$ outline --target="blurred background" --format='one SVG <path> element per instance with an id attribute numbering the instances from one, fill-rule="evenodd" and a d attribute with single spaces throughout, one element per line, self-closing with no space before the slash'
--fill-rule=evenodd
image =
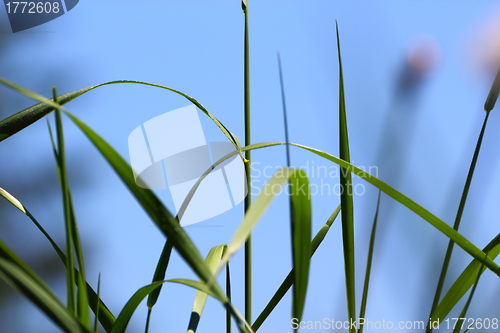
<path id="1" fill-rule="evenodd" d="M 338 67 L 335 34 L 335 19 L 340 29 L 352 164 L 365 168 L 452 225 L 484 114 L 483 105 L 500 60 L 500 7 L 496 1 L 348 1 L 250 1 L 252 142 L 285 141 L 276 53 L 281 54 L 287 100 L 290 141 L 338 155 Z M 12 34 L 5 10 L 0 10 L 0 76 L 49 97 L 54 85 L 60 94 L 104 82 L 122 79 L 145 81 L 170 86 L 197 99 L 243 142 L 243 16 L 240 1 L 191 1 L 85 0 L 60 18 L 28 30 Z M 87 261 L 87 278 L 94 287 L 101 272 L 101 296 L 116 316 L 135 290 L 149 283 L 165 240 L 101 156 L 73 124 L 66 120 L 67 156 L 74 203 Z M 414 214 L 383 194 L 366 317 L 374 322 L 427 320 L 448 238 Z M 17 197 L 60 244 L 64 244 L 62 200 L 45 119 L 0 143 L 0 185 Z M 187 100 L 165 90 L 138 85 L 122 84 L 97 88 L 65 106 L 87 123 L 128 160 L 127 139 L 132 130 L 151 118 L 189 104 Z M 500 119 L 493 109 L 459 232 L 482 249 L 498 232 L 500 178 L 498 154 Z M 278 197 L 254 230 L 254 315 L 255 319 L 291 269 L 288 198 Z M 313 259 L 304 320 L 347 319 L 340 223 L 336 222 Z M 26 217 L 5 201 L 0 201 L 0 236 L 65 299 L 63 267 L 46 240 Z M 306 169 L 317 191 L 313 198 L 313 235 L 318 231 L 339 203 L 339 197 L 330 191 L 339 180 L 336 166 L 301 150 L 291 148 L 292 165 Z M 0 282 L 0 332 L 56 332 L 57 328 L 17 292 Z M 181 285 L 165 285 L 152 317 L 151 333 L 186 331 L 195 291 Z M 361 295 L 370 229 L 376 207 L 377 189 L 357 178 L 355 203 L 358 304 Z M 185 229 L 204 256 L 211 247 L 229 242 L 242 217 L 243 204 L 225 213 Z M 498 296 L 500 292 L 498 278 L 488 271 L 482 277 L 467 317 L 476 318 L 499 318 Z M 284 147 L 275 147 L 253 152 L 255 187 L 261 187 L 273 169 L 286 164 Z M 291 299 L 290 292 L 258 331 L 282 332 L 290 329 Z M 4 87 L 0 87 L 0 115 L 2 119 L 36 103 Z M 199 326 L 199 332 L 223 332 L 225 310 L 210 298 Z M 243 250 L 231 260 L 233 302 L 243 312 Z M 446 289 L 470 261 L 468 254 L 456 247 L 448 276 Z M 196 278 L 175 252 L 167 272 L 167 278 Z M 131 332 L 144 331 L 146 304 L 142 304 L 127 329 Z M 207 117 L 201 116 L 208 141 L 225 140 Z M 174 207 L 168 190 L 156 192 L 174 213 Z M 317 173 L 327 167 L 328 175 Z"/>

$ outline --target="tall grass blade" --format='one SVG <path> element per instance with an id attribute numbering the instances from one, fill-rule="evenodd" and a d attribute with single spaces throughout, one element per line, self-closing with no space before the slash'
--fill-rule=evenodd
<path id="1" fill-rule="evenodd" d="M 231 285 L 230 270 L 229 261 L 226 265 L 226 296 L 229 302 L 231 302 Z M 231 314 L 229 310 L 226 310 L 226 333 L 231 333 L 232 329 Z"/>
<path id="2" fill-rule="evenodd" d="M 249 38 L 248 15 L 248 0 L 242 0 L 242 7 L 244 14 L 244 114 L 245 136 L 245 146 L 251 145 L 250 104 L 250 53 Z M 245 304 L 245 318 L 248 323 L 252 323 L 252 239 L 250 234 L 247 239 L 245 244 L 244 261 L 244 272 L 245 280 L 244 284 Z M 251 179 L 251 152 L 249 149 L 245 154 L 246 164 L 245 162 L 246 184 L 246 188 L 250 191 L 252 182 Z M 244 210 L 246 214 L 251 205 L 252 199 L 251 193 L 248 193 L 244 200 Z"/>
<path id="3" fill-rule="evenodd" d="M 289 196 L 290 204 L 289 202 L 292 241 L 292 254 L 294 266 L 294 285 L 292 307 L 292 317 L 301 320 L 305 302 L 308 281 L 311 252 L 310 245 L 311 239 L 311 205 L 307 205 L 307 201 L 303 196 L 310 197 L 308 178 L 300 179 L 294 175 L 289 181 L 291 191 L 295 192 Z M 285 137 L 285 142 L 289 142 L 288 124 L 286 102 L 283 77 L 280 54 L 278 52 L 278 62 L 283 114 Z M 291 168 L 290 146 L 286 144 L 286 155 L 287 167 Z M 300 188 L 305 188 L 305 192 L 299 192 Z"/>
<path id="4" fill-rule="evenodd" d="M 294 277 L 292 305 L 292 318 L 296 318 L 299 322 L 302 318 L 306 296 L 308 283 L 311 253 L 311 231 L 312 227 L 311 223 L 312 217 L 309 182 L 305 170 L 299 169 L 291 175 L 289 179 L 292 217 L 292 226 L 293 250 L 292 248 L 294 271 Z"/>
<path id="5" fill-rule="evenodd" d="M 77 310 L 78 318 L 90 328 L 90 315 L 88 298 L 86 290 L 86 280 L 84 260 L 82 247 L 75 216 L 67 174 L 63 128 L 60 109 L 56 108 L 55 112 L 57 135 L 58 144 L 57 155 L 57 159 L 63 196 L 64 210 L 66 225 L 71 235 L 71 240 L 69 243 L 73 244 L 79 268 L 79 271 L 76 275 L 76 285 L 78 286 L 77 303 Z M 53 101 L 58 104 L 57 90 L 53 86 Z M 73 272 L 75 272 L 73 265 L 69 269 Z"/>
<path id="6" fill-rule="evenodd" d="M 430 317 L 432 321 L 438 320 L 442 321 L 450 312 L 465 294 L 477 280 L 478 270 L 482 274 L 485 269 L 484 264 L 475 259 L 469 264 L 453 284 L 443 298 Z M 494 259 L 500 254 L 500 233 L 494 239 L 487 244 L 483 251 L 489 258 Z"/>
<path id="7" fill-rule="evenodd" d="M 476 280 L 474 284 L 467 300 L 460 314 L 459 318 L 460 318 L 455 327 L 453 331 L 453 333 L 460 333 L 460 331 L 462 324 L 459 327 L 459 322 L 462 323 L 465 321 L 466 315 L 471 302 L 480 279 L 482 271 L 483 266 L 482 265 L 478 272 Z"/>
<path id="8" fill-rule="evenodd" d="M 341 216 L 342 220 L 342 232 L 346 286 L 347 305 L 349 321 L 352 322 L 356 320 L 355 291 L 355 279 L 354 226 L 354 216 L 352 188 L 352 177 L 350 172 L 342 167 L 340 176 L 341 200 L 342 212 Z M 345 102 L 343 74 L 338 24 L 336 21 L 336 28 L 339 68 L 339 130 L 340 158 L 346 162 L 350 162 L 350 157 L 348 137 L 348 131 Z M 349 332 L 353 333 L 356 330 L 350 326 Z"/>
<path id="9" fill-rule="evenodd" d="M 457 212 L 454 224 L 453 229 L 458 231 L 465 206 L 468 194 L 472 180 L 480 150 L 490 111 L 486 111 L 485 118 L 480 133 L 475 149 L 464 187 Z M 453 240 L 450 239 L 443 262 L 434 297 L 431 308 L 430 315 L 433 313 L 439 302 L 446 277 L 453 250 L 454 244 Z M 490 101 L 491 91 L 486 103 L 494 105 L 496 98 L 491 102 L 487 102 Z M 429 333 L 433 331 L 429 321 L 426 332 Z"/>
<path id="10" fill-rule="evenodd" d="M 65 332 L 72 333 L 90 333 L 90 331 L 85 327 L 59 302 L 57 298 L 41 280 L 26 272 L 26 270 L 12 262 L 2 257 L 0 260 L 0 278 L 22 293 L 42 311 Z"/>
<path id="11" fill-rule="evenodd" d="M 288 143 L 291 141 L 289 139 L 288 122 L 285 93 L 284 87 L 284 83 L 282 71 L 281 58 L 279 53 L 279 51 L 277 55 L 279 72 L 280 85 L 282 101 L 283 117 L 284 124 L 285 142 Z M 291 167 L 291 161 L 290 150 L 289 145 L 286 145 L 286 155 L 287 167 Z"/>
<path id="12" fill-rule="evenodd" d="M 197 329 L 204 308 L 208 297 L 208 294 L 202 291 L 198 290 L 196 294 L 188 327 L 187 332 L 190 333 L 195 333 Z M 209 252 L 205 260 L 212 273 L 214 273 L 218 266 L 222 257 L 224 251 L 227 245 L 220 245 L 212 248 Z"/>
<path id="13" fill-rule="evenodd" d="M 373 256 L 375 242 L 376 232 L 378 221 L 378 217 L 380 204 L 380 200 L 381 192 L 379 191 L 376 210 L 371 232 L 367 261 L 363 292 L 359 316 L 360 319 L 365 317 L 369 286 Z M 357 333 L 362 333 L 363 331 L 364 325 L 360 325 Z"/>
<path id="14" fill-rule="evenodd" d="M 54 150 L 56 154 L 56 161 L 62 193 L 65 228 L 66 250 L 66 282 L 67 306 L 69 311 L 78 315 L 81 315 L 76 311 L 81 309 L 77 302 L 77 298 L 75 290 L 75 285 L 79 283 L 75 274 L 74 266 L 74 239 L 73 224 L 70 204 L 68 179 L 66 169 L 64 140 L 61 117 L 59 107 L 58 105 L 55 109 L 56 127 L 57 137 L 56 135 L 57 146 Z M 59 105 L 57 101 L 57 94 L 55 89 L 53 89 L 54 99 L 55 104 Z M 52 134 L 49 135 L 53 138 Z"/>
<path id="15" fill-rule="evenodd" d="M 158 262 L 155 271 L 152 281 L 152 283 L 164 280 L 169 261 L 173 246 L 172 240 L 167 239 L 164 246 Z M 148 310 L 146 322 L 146 327 L 145 332 L 148 333 L 149 331 L 149 326 L 153 307 L 156 303 L 162 288 L 162 284 L 159 287 L 151 292 L 148 297 L 147 304 Z"/>
<path id="16" fill-rule="evenodd" d="M 288 291 L 292 286 L 294 282 L 295 273 L 293 267 L 292 269 L 282 283 L 271 299 L 252 325 L 252 330 L 257 331 L 274 309 Z M 313 256 L 317 249 L 324 239 L 331 226 L 335 220 L 341 209 L 340 204 L 331 215 L 325 224 L 318 232 L 313 239 L 310 244 L 311 248 L 311 257 Z"/>

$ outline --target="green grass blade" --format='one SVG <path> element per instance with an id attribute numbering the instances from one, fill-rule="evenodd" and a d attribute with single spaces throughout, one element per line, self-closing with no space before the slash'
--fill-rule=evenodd
<path id="1" fill-rule="evenodd" d="M 293 246 L 292 250 L 294 270 L 294 277 L 292 305 L 292 318 L 296 318 L 300 321 L 303 313 L 308 285 L 311 251 L 311 235 L 312 221 L 311 200 L 309 184 L 306 171 L 299 169 L 292 174 L 289 180 L 290 188 L 292 219 L 292 232 Z"/>
<path id="2" fill-rule="evenodd" d="M 214 116 L 200 103 L 195 99 L 177 90 L 166 86 L 145 82 L 129 80 L 122 80 L 112 81 L 92 86 L 58 96 L 58 105 L 53 101 L 0 77 L 0 83 L 5 85 L 15 90 L 24 95 L 40 102 L 42 102 L 19 112 L 1 121 L 0 122 L 0 142 L 23 129 L 47 115 L 57 107 L 63 105 L 92 90 L 106 85 L 117 84 L 137 84 L 150 86 L 168 90 L 177 94 L 183 97 L 195 105 L 212 120 L 240 152 L 241 145 L 237 137 L 233 134 Z M 243 158 L 241 151 L 240 156 Z"/>
<path id="3" fill-rule="evenodd" d="M 489 115 L 489 111 L 487 111 L 475 149 L 464 187 L 454 223 L 453 229 L 458 231 L 465 206 L 468 194 L 478 158 L 480 150 Z M 454 242 L 450 239 L 443 262 L 434 297 L 431 308 L 430 314 L 433 313 L 439 302 L 446 277 L 454 246 Z M 426 332 L 428 333 L 432 332 L 432 328 L 429 321 Z"/>
<path id="4" fill-rule="evenodd" d="M 459 317 L 459 322 L 461 323 L 465 320 L 467 312 L 473 297 L 483 270 L 483 265 L 482 265 L 478 272 L 475 283 L 474 284 L 467 300 L 465 304 Z M 462 325 L 458 326 L 458 321 L 453 331 L 453 333 L 459 333 Z M 468 329 L 465 331 L 464 332 L 468 332 Z"/>
<path id="5" fill-rule="evenodd" d="M 55 323 L 64 331 L 70 333 L 90 333 L 90 331 L 86 328 L 58 301 L 56 297 L 39 278 L 35 278 L 25 270 L 14 263 L 1 257 L 0 259 L 0 277 L 13 287 L 22 293 L 51 319 Z"/>
<path id="6" fill-rule="evenodd" d="M 66 282 L 67 306 L 69 311 L 78 315 L 77 308 L 80 310 L 79 304 L 77 307 L 77 297 L 75 291 L 75 285 L 79 284 L 74 270 L 74 237 L 72 216 L 70 207 L 69 188 L 66 169 L 64 140 L 61 117 L 59 108 L 56 97 L 54 97 L 54 101 L 57 106 L 55 109 L 56 127 L 57 137 L 56 135 L 57 144 L 56 157 L 56 161 L 62 192 L 65 228 L 66 250 Z M 55 88 L 52 93 L 57 96 Z"/>
<path id="7" fill-rule="evenodd" d="M 153 282 L 160 281 L 164 280 L 169 261 L 173 246 L 173 243 L 168 238 L 161 253 L 152 281 Z M 161 285 L 158 289 L 156 289 L 149 295 L 147 303 L 148 308 L 152 309 L 152 308 L 156 303 L 161 289 Z"/>
<path id="8" fill-rule="evenodd" d="M 99 318 L 100 302 L 95 302 L 96 309 L 95 313 L 94 328 L 94 333 L 98 333 L 99 329 L 98 322 L 99 324 Z M 99 272 L 98 278 L 97 295 L 97 299 L 100 299 L 100 295 L 101 279 L 101 275 Z"/>
<path id="9" fill-rule="evenodd" d="M 159 287 L 163 282 L 155 282 L 155 283 L 145 286 L 139 289 L 127 302 L 118 316 L 114 325 L 110 333 L 124 333 L 129 322 L 131 318 L 138 306 L 144 299 L 147 296 L 155 289 Z"/>
<path id="10" fill-rule="evenodd" d="M 248 14 L 248 0 L 242 0 L 242 7 L 244 14 L 244 113 L 245 135 L 245 146 L 251 145 L 250 104 L 250 54 L 249 37 Z M 245 318 L 248 323 L 252 323 L 252 239 L 250 234 L 247 239 L 245 244 L 244 261 L 244 274 L 245 278 L 244 282 L 245 312 Z M 246 183 L 246 187 L 249 191 L 252 183 L 251 178 L 251 152 L 250 150 L 245 153 L 246 164 L 245 162 Z M 244 212 L 246 213 L 250 207 L 252 200 L 252 195 L 249 193 L 244 200 Z"/>
<path id="11" fill-rule="evenodd" d="M 152 191 L 141 188 L 135 184 L 132 174 L 132 169 L 119 154 L 96 133 L 72 114 L 66 113 L 71 120 L 76 124 L 101 153 L 125 184 L 148 214 L 166 237 L 172 240 L 173 244 L 181 255 L 201 278 L 209 279 L 211 274 L 203 259 L 185 232 L 179 225 L 178 221 L 170 213 Z"/>
<path id="12" fill-rule="evenodd" d="M 252 329 L 256 332 L 262 324 L 272 312 L 277 305 L 292 286 L 294 282 L 295 273 L 293 267 L 292 269 L 282 283 L 271 299 L 252 325 Z M 311 257 L 313 256 L 317 249 L 324 239 L 330 228 L 333 223 L 341 210 L 340 204 L 331 215 L 325 224 L 318 232 L 313 239 L 310 244 L 311 248 Z"/>
<path id="13" fill-rule="evenodd" d="M 475 259 L 470 263 L 453 284 L 450 288 L 434 311 L 431 315 L 431 320 L 438 320 L 442 321 L 450 312 L 476 281 L 478 274 L 478 270 L 482 273 L 486 269 L 482 263 Z M 488 255 L 491 259 L 495 259 L 500 253 L 500 233 L 493 240 L 489 242 L 483 250 L 484 253 Z"/>
<path id="14" fill-rule="evenodd" d="M 297 170 L 289 168 L 282 168 L 277 170 L 271 179 L 267 182 L 245 215 L 245 216 L 235 232 L 231 241 L 229 244 L 227 249 L 217 271 L 220 272 L 220 271 L 236 251 L 245 243 L 251 232 L 272 201 L 281 190 L 284 184 Z"/>
<path id="15" fill-rule="evenodd" d="M 32 269 L 20 258 L 0 239 L 0 257 L 14 264 L 23 270 L 40 286 L 45 287 L 48 293 L 50 290 Z"/>
<path id="16" fill-rule="evenodd" d="M 115 317 L 104 303 L 97 295 L 90 285 L 87 282 L 86 287 L 89 300 L 89 304 L 94 313 L 98 313 L 100 323 L 108 333 L 115 321 Z M 35 225 L 42 233 L 45 236 L 52 246 L 61 260 L 63 264 L 66 264 L 66 256 L 55 242 L 42 226 L 22 203 L 8 192 L 2 188 L 0 188 L 0 195 L 6 199 L 22 212 L 28 216 Z M 75 268 L 75 277 L 80 273 Z M 2 254 L 2 250 L 0 247 L 0 257 Z M 99 303 L 99 307 L 94 306 Z"/>
<path id="17" fill-rule="evenodd" d="M 77 310 L 78 318 L 90 328 L 90 315 L 86 284 L 86 278 L 84 260 L 80 237 L 74 212 L 74 208 L 71 197 L 71 193 L 68 180 L 65 154 L 64 135 L 60 109 L 56 108 L 55 113 L 58 145 L 57 154 L 60 173 L 61 186 L 63 193 L 64 208 L 66 224 L 70 231 L 72 240 L 71 243 L 73 244 L 79 268 L 78 274 L 76 274 L 76 285 L 78 286 L 77 303 Z M 56 88 L 53 86 L 53 101 L 58 105 L 58 100 Z M 69 269 L 75 272 L 72 266 Z"/>
<path id="18" fill-rule="evenodd" d="M 368 296 L 369 284 L 371 273 L 372 262 L 375 242 L 376 233 L 380 203 L 380 196 L 381 194 L 379 190 L 376 210 L 371 232 L 367 261 L 363 292 L 359 316 L 359 318 L 365 318 L 366 308 Z M 360 325 L 359 330 L 358 328 L 358 333 L 362 333 L 363 331 L 364 325 Z"/>
<path id="19" fill-rule="evenodd" d="M 172 240 L 167 239 L 164 246 L 155 270 L 154 277 L 153 275 L 152 283 L 164 280 L 169 261 L 173 246 Z M 147 315 L 145 332 L 148 333 L 152 310 L 157 301 L 161 291 L 163 285 L 159 285 L 161 286 L 151 292 L 148 297 L 147 303 L 148 311 Z"/>
<path id="20" fill-rule="evenodd" d="M 210 286 L 216 295 L 221 299 L 225 299 L 225 295 L 218 283 L 212 279 L 212 275 L 208 267 L 193 243 L 184 231 L 180 226 L 178 220 L 174 218 L 152 191 L 141 188 L 135 184 L 131 167 L 125 161 L 113 148 L 96 133 L 72 114 L 65 111 L 68 117 L 74 122 L 101 153 L 122 180 L 133 195 L 160 230 L 167 238 L 172 240 L 173 245 L 181 256 L 202 281 L 206 282 L 211 281 Z M 248 328 L 251 326 L 242 318 L 237 317 L 238 313 L 229 303 L 225 305 L 231 307 L 232 313 L 240 328 L 243 324 Z M 234 151 L 238 154 L 242 151 Z"/>
<path id="21" fill-rule="evenodd" d="M 230 272 L 229 261 L 226 265 L 226 296 L 229 302 L 231 302 L 231 285 Z M 231 333 L 232 329 L 231 314 L 229 310 L 226 310 L 226 333 Z"/>
<path id="22" fill-rule="evenodd" d="M 288 143 L 291 145 L 308 151 L 326 159 L 342 167 L 352 173 L 363 179 L 377 188 L 415 213 L 428 223 L 437 229 L 453 241 L 474 258 L 485 265 L 489 269 L 496 274 L 500 276 L 500 267 L 488 256 L 485 257 L 485 253 L 446 223 L 417 203 L 402 193 L 396 190 L 387 184 L 367 172 L 347 162 L 332 155 L 317 149 L 294 143 Z M 255 144 L 242 148 L 242 151 L 257 149 L 287 144 L 283 142 L 268 142 Z M 227 155 L 212 166 L 214 168 L 228 158 L 235 155 L 236 151 Z M 432 160 L 429 165 L 432 169 Z"/>
<path id="23" fill-rule="evenodd" d="M 190 333 L 195 333 L 197 329 L 204 308 L 208 297 L 208 294 L 202 291 L 198 290 L 196 294 L 188 327 L 187 332 Z M 220 245 L 212 248 L 209 252 L 205 260 L 212 273 L 214 273 L 218 266 L 227 245 Z"/>
<path id="24" fill-rule="evenodd" d="M 245 321 L 243 317 L 237 310 L 229 301 L 225 296 L 221 297 L 220 295 L 214 293 L 212 289 L 206 284 L 202 282 L 186 279 L 172 279 L 164 282 L 170 282 L 177 283 L 192 287 L 209 295 L 213 297 L 222 303 L 231 314 L 236 321 L 238 327 L 241 332 L 247 332 L 252 333 L 254 332 L 251 328 Z"/>
<path id="25" fill-rule="evenodd" d="M 341 200 L 342 212 L 341 216 L 342 220 L 342 232 L 346 287 L 347 307 L 349 320 L 351 322 L 356 320 L 355 291 L 355 262 L 354 225 L 354 210 L 352 190 L 352 174 L 342 167 L 340 176 Z M 350 156 L 348 138 L 348 131 L 345 104 L 343 74 L 340 45 L 340 40 L 338 28 L 338 23 L 336 23 L 339 69 L 339 130 L 340 158 L 346 162 L 350 162 Z M 356 330 L 350 326 L 349 332 L 353 333 Z"/>

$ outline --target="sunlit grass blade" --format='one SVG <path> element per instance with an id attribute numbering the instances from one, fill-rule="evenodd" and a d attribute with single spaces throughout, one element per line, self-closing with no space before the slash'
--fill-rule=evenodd
<path id="1" fill-rule="evenodd" d="M 252 325 L 252 330 L 257 331 L 262 324 L 272 312 L 284 296 L 292 286 L 294 282 L 294 278 L 295 274 L 293 267 L 292 269 L 282 283 L 271 299 Z M 337 217 L 341 209 L 340 204 L 331 215 L 325 224 L 318 232 L 313 239 L 310 244 L 311 248 L 311 257 L 313 256 L 317 249 L 324 239 L 330 228 L 333 223 Z"/>
<path id="2" fill-rule="evenodd" d="M 465 304 L 459 317 L 462 322 L 465 321 L 466 315 L 470 305 L 473 298 L 478 284 L 483 271 L 484 265 L 483 266 L 482 264 L 477 273 L 477 276 L 474 284 L 467 300 Z M 459 333 L 460 331 L 457 324 L 455 328 L 453 333 Z M 465 332 L 469 330 L 467 329 Z M 486 253 L 488 253 L 487 250 Z"/>
<path id="3" fill-rule="evenodd" d="M 293 173 L 289 179 L 292 217 L 292 235 L 293 245 L 292 252 L 293 256 L 294 274 L 293 294 L 292 303 L 292 318 L 296 318 L 300 321 L 303 313 L 308 285 L 311 251 L 311 239 L 312 217 L 311 200 L 309 184 L 306 171 L 299 169 Z"/>
<path id="4" fill-rule="evenodd" d="M 244 157 L 240 151 L 241 145 L 237 137 L 233 134 L 214 116 L 200 103 L 195 99 L 177 90 L 166 86 L 138 81 L 128 80 L 117 80 L 95 85 L 58 96 L 58 103 L 57 103 L 25 88 L 15 84 L 5 79 L 0 78 L 0 83 L 5 85 L 15 90 L 24 95 L 40 102 L 42 102 L 19 112 L 1 121 L 0 122 L 0 142 L 37 121 L 53 111 L 56 107 L 61 106 L 94 89 L 107 85 L 124 83 L 145 85 L 168 90 L 177 94 L 183 97 L 195 105 L 213 121 L 230 141 L 235 145 L 242 158 Z"/>
<path id="5" fill-rule="evenodd" d="M 453 229 L 458 231 L 465 206 L 468 194 L 472 180 L 479 154 L 490 111 L 487 111 L 485 117 L 480 133 L 475 149 L 470 166 L 460 201 L 453 227 Z M 430 314 L 433 313 L 439 302 L 446 277 L 454 246 L 454 242 L 450 239 L 443 262 L 431 308 Z M 429 321 L 426 332 L 428 333 L 432 332 L 432 328 Z M 491 91 L 488 97 L 490 100 Z M 488 104 L 487 100 L 486 104 Z"/>
<path id="6" fill-rule="evenodd" d="M 172 240 L 167 239 L 163 248 L 158 262 L 155 271 L 152 282 L 155 282 L 164 280 L 169 261 L 173 246 Z M 161 285 L 150 293 L 148 297 L 147 303 L 148 311 L 147 315 L 145 332 L 148 333 L 152 310 L 157 301 L 161 291 L 163 285 Z"/>
<path id="7" fill-rule="evenodd" d="M 371 184 L 418 215 L 425 221 L 437 229 L 452 240 L 470 255 L 482 263 L 489 269 L 496 274 L 500 276 L 500 267 L 487 255 L 475 245 L 443 221 L 423 207 L 402 193 L 396 190 L 376 177 L 368 173 L 368 172 L 332 155 L 317 149 L 294 143 L 289 144 L 308 151 L 326 159 L 340 166 Z M 255 144 L 242 148 L 242 151 L 253 149 L 258 149 L 287 144 L 283 142 L 267 142 Z M 214 164 L 212 169 L 228 158 L 235 155 L 236 151 L 225 156 Z M 430 162 L 429 167 L 433 167 L 432 162 Z"/>
<path id="8" fill-rule="evenodd" d="M 381 192 L 379 191 L 376 210 L 371 232 L 367 261 L 363 292 L 359 316 L 359 318 L 365 318 L 366 308 L 368 296 L 369 284 L 370 279 L 373 256 L 375 241 L 378 219 Z M 357 333 L 362 333 L 363 331 L 364 325 L 360 325 Z"/>
<path id="9" fill-rule="evenodd" d="M 206 284 L 202 282 L 186 279 L 171 279 L 164 282 L 170 282 L 177 283 L 192 287 L 209 295 L 221 302 L 225 307 L 231 314 L 235 320 L 240 332 L 248 332 L 252 333 L 254 332 L 251 328 L 245 321 L 243 316 L 239 312 L 229 301 L 226 297 L 220 297 L 220 295 L 214 293 L 212 289 Z"/>
<path id="10" fill-rule="evenodd" d="M 173 245 L 181 256 L 202 281 L 206 282 L 211 281 L 210 286 L 216 295 L 221 299 L 225 299 L 225 295 L 218 283 L 212 279 L 212 274 L 197 249 L 188 236 L 180 226 L 178 220 L 174 218 L 152 191 L 140 187 L 135 184 L 131 167 L 125 161 L 112 147 L 90 128 L 69 112 L 65 111 L 67 115 L 80 129 L 101 153 L 122 180 L 133 195 L 160 230 L 168 239 L 172 240 Z M 239 328 L 243 322 L 248 329 L 251 326 L 242 318 L 237 317 L 238 313 L 234 307 L 230 304 L 226 304 L 231 310 L 234 318 L 239 324 Z M 242 151 L 236 151 L 238 154 Z"/>
<path id="11" fill-rule="evenodd" d="M 188 327 L 187 332 L 192 333 L 196 332 L 200 319 L 208 297 L 208 294 L 202 291 L 198 290 L 196 294 Z M 205 260 L 212 273 L 214 273 L 218 266 L 227 245 L 220 245 L 212 248 L 209 252 Z"/>
<path id="12" fill-rule="evenodd" d="M 6 199 L 22 212 L 28 216 L 35 225 L 50 243 L 63 263 L 66 264 L 66 256 L 49 234 L 45 230 L 42 226 L 22 203 L 3 188 L 0 188 L 0 195 Z M 94 312 L 99 311 L 99 320 L 101 324 L 106 331 L 109 332 L 115 320 L 115 318 L 106 305 L 102 302 L 88 283 L 86 283 L 86 288 L 89 300 L 89 305 Z M 75 269 L 75 276 L 78 276 L 78 270 Z M 94 306 L 99 303 L 99 307 Z M 1 248 L 0 250 L 0 256 L 1 254 Z"/>
<path id="13" fill-rule="evenodd" d="M 344 265 L 346 284 L 346 291 L 348 316 L 351 323 L 356 320 L 355 291 L 355 273 L 354 214 L 352 188 L 352 176 L 349 171 L 341 167 L 340 177 L 341 199 L 342 212 L 341 216 L 342 222 L 342 237 L 343 243 Z M 339 143 L 340 147 L 339 154 L 340 158 L 346 162 L 350 162 L 350 155 L 348 137 L 348 132 L 346 112 L 344 90 L 343 72 L 341 56 L 339 31 L 338 30 L 338 24 L 336 21 L 336 29 L 338 53 L 339 71 Z M 355 328 L 349 327 L 350 333 L 355 332 Z"/>
<path id="14" fill-rule="evenodd" d="M 0 278 L 22 293 L 42 311 L 65 332 L 70 333 L 90 333 L 90 331 L 79 322 L 60 302 L 57 298 L 43 282 L 38 278 L 34 278 L 32 274 L 27 273 L 25 269 L 6 259 L 0 257 Z"/>
<path id="15" fill-rule="evenodd" d="M 284 184 L 297 170 L 290 168 L 280 168 L 266 184 L 262 189 L 253 203 L 246 213 L 242 221 L 235 232 L 231 241 L 228 245 L 227 251 L 226 251 L 217 271 L 219 272 L 236 251 L 244 244 L 255 226 L 269 206 L 272 201 L 281 191 Z"/>
<path id="16" fill-rule="evenodd" d="M 482 272 L 486 269 L 482 263 L 475 259 L 469 264 L 452 285 L 430 317 L 432 321 L 438 320 L 442 321 L 450 312 L 476 281 L 478 274 L 478 269 L 482 275 Z M 487 244 L 483 251 L 489 258 L 494 259 L 500 254 L 500 233 L 494 239 Z"/>

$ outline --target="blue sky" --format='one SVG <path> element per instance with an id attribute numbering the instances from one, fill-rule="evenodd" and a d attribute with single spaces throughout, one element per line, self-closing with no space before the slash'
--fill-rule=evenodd
<path id="1" fill-rule="evenodd" d="M 383 164 L 384 156 L 377 156 L 389 121 L 397 123 L 394 140 L 403 144 L 399 161 L 406 161 L 395 187 L 446 221 L 452 222 L 484 113 L 482 109 L 492 76 L 478 71 L 472 47 L 482 27 L 499 9 L 495 1 L 375 1 L 250 1 L 252 142 L 284 141 L 276 52 L 281 52 L 286 92 L 291 141 L 338 154 L 338 68 L 335 35 L 335 19 L 340 29 L 352 162 L 363 167 L 377 166 L 382 180 L 392 181 Z M 2 55 L 2 77 L 48 96 L 53 85 L 62 93 L 113 80 L 130 79 L 166 85 L 196 98 L 239 138 L 243 140 L 243 15 L 239 1 L 85 1 L 58 19 L 32 29 L 14 34 L 10 33 L 5 12 L 0 10 L 2 38 L 9 42 Z M 149 283 L 164 239 L 96 151 L 73 125 L 66 121 L 69 166 L 78 170 L 69 180 L 80 185 L 73 195 L 82 236 L 88 250 L 88 279 L 94 282 L 101 271 L 103 297 L 115 314 L 138 288 Z M 428 270 L 439 265 L 447 243 L 443 235 L 403 207 L 393 205 L 385 195 L 381 209 L 381 241 L 377 243 L 367 317 L 371 320 L 426 320 L 437 275 Z M 134 128 L 157 115 L 188 105 L 186 100 L 170 92 L 151 87 L 125 84 L 101 87 L 68 104 L 67 108 L 91 126 L 128 159 L 127 137 Z M 277 198 L 254 231 L 254 314 L 255 318 L 289 271 L 291 264 L 286 197 Z M 482 247 L 498 233 L 498 192 L 500 188 L 496 147 L 499 119 L 494 111 L 491 115 L 461 231 L 468 239 Z M 313 260 L 304 320 L 343 319 L 346 317 L 340 223 L 335 223 Z M 23 173 L 36 173 L 35 161 L 53 158 L 44 120 L 2 143 L 1 157 L 9 166 L 1 165 L 2 177 L 23 177 Z M 397 77 L 409 49 L 424 37 L 433 40 L 439 50 L 439 60 L 413 98 L 399 103 L 393 98 Z M 153 316 L 151 332 L 180 332 L 187 327 L 195 290 L 168 284 Z M 228 243 L 243 214 L 241 206 L 186 230 L 204 256 L 212 246 Z M 358 298 L 361 292 L 369 231 L 375 210 L 377 190 L 358 179 L 365 192 L 355 198 Z M 471 317 L 500 317 L 491 305 L 500 288 L 492 273 L 484 276 L 470 312 Z M 21 200 L 54 233 L 62 236 L 62 224 L 47 220 L 61 208 L 59 197 L 42 200 L 37 195 Z M 323 225 L 340 200 L 334 195 L 318 195 L 313 198 L 313 234 Z M 200 324 L 199 332 L 220 332 L 224 324 L 224 310 L 213 300 L 209 300 Z M 259 331 L 281 332 L 290 328 L 290 294 Z M 243 311 L 243 256 L 241 250 L 231 262 L 234 302 Z M 282 146 L 254 152 L 253 158 L 261 167 L 285 165 L 285 152 Z M 12 114 L 34 103 L 2 87 L 2 106 Z M 291 149 L 293 166 L 331 165 L 298 149 Z M 168 269 L 167 278 L 195 277 L 176 253 Z M 470 259 L 458 248 L 450 274 L 457 275 Z M 147 307 L 142 306 L 131 322 L 129 331 L 142 331 Z M 201 119 L 210 142 L 224 139 L 207 117 Z M 41 324 L 31 324 L 30 332 L 44 332 L 50 324 L 40 315 Z M 173 206 L 168 190 L 157 193 L 173 211 Z M 398 124 L 398 112 L 413 112 L 406 122 Z M 321 185 L 321 179 L 312 177 L 311 182 Z M 56 280 L 52 285 L 64 295 Z M 384 205 L 393 211 L 384 216 Z M 14 194 L 17 188 L 6 188 Z"/>

